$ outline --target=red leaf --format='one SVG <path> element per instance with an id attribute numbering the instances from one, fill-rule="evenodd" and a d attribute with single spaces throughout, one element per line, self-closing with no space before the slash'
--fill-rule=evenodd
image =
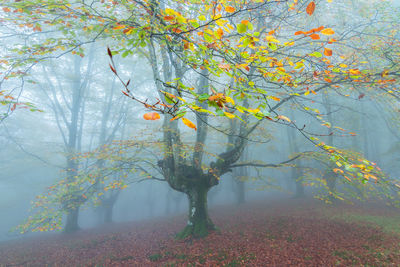
<path id="1" fill-rule="evenodd" d="M 114 67 L 110 64 L 111 65 L 109 65 L 112 71 L 116 74 L 117 74 L 117 73 Z"/>

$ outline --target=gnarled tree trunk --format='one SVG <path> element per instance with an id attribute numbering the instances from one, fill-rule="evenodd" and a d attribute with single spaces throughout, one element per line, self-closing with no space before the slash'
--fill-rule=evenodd
<path id="1" fill-rule="evenodd" d="M 178 238 L 184 238 L 189 236 L 198 237 L 203 237 L 208 235 L 209 231 L 215 230 L 215 226 L 211 220 L 208 214 L 207 199 L 207 195 L 210 187 L 201 184 L 197 184 L 191 188 L 186 192 L 189 202 L 189 212 L 187 224 L 183 231 L 177 235 Z"/>

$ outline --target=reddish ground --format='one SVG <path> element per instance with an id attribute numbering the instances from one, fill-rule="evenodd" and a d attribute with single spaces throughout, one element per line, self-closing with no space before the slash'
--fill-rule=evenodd
<path id="1" fill-rule="evenodd" d="M 206 239 L 176 241 L 172 236 L 184 227 L 185 216 L 179 216 L 138 223 L 113 224 L 107 227 L 81 231 L 72 235 L 59 234 L 54 236 L 0 243 L 0 266 L 210 266 L 400 266 L 400 237 L 396 234 L 384 233 L 380 228 L 370 224 L 350 223 L 328 217 L 324 211 L 339 213 L 344 211 L 387 216 L 398 216 L 398 212 L 375 205 L 370 208 L 341 205 L 337 207 L 330 207 L 314 200 L 288 200 L 253 204 L 246 204 L 239 207 L 220 207 L 211 209 L 210 214 L 221 231 L 210 234 Z"/>

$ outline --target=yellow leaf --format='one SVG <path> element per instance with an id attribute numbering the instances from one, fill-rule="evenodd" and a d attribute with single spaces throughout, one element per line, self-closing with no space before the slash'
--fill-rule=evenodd
<path id="1" fill-rule="evenodd" d="M 266 35 L 266 41 L 271 42 L 280 43 L 280 41 L 276 39 L 272 36 L 268 35 L 267 37 Z"/>
<path id="2" fill-rule="evenodd" d="M 234 100 L 230 97 L 228 96 L 227 95 L 225 99 L 226 103 L 231 103 L 233 106 L 235 104 Z"/>
<path id="3" fill-rule="evenodd" d="M 321 34 L 326 35 L 333 35 L 335 32 L 330 28 L 325 28 L 327 29 L 323 29 L 321 32 Z"/>
<path id="4" fill-rule="evenodd" d="M 196 125 L 189 120 L 185 118 L 182 118 L 182 122 L 187 126 L 190 128 L 193 128 L 191 129 L 197 130 L 197 129 Z"/>
<path id="5" fill-rule="evenodd" d="M 280 119 L 284 120 L 290 123 L 291 121 L 289 118 L 283 115 L 278 115 L 277 118 Z"/>
<path id="6" fill-rule="evenodd" d="M 256 109 L 247 109 L 248 112 L 255 114 L 259 112 L 261 110 L 258 108 Z"/>
<path id="7" fill-rule="evenodd" d="M 227 117 L 231 119 L 235 118 L 235 114 L 234 116 L 233 114 L 228 112 L 224 112 L 224 113 Z"/>

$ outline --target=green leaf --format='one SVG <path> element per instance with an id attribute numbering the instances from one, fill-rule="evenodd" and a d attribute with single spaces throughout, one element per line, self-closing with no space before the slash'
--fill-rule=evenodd
<path id="1" fill-rule="evenodd" d="M 319 58 L 322 57 L 322 54 L 319 52 L 316 51 L 308 55 L 311 56 Z"/>
<path id="2" fill-rule="evenodd" d="M 201 102 L 207 100 L 209 98 L 209 94 L 205 93 L 200 95 L 199 94 L 198 100 Z"/>
<path id="3" fill-rule="evenodd" d="M 237 29 L 238 33 L 245 33 L 247 30 L 247 26 L 241 23 L 237 25 Z"/>

